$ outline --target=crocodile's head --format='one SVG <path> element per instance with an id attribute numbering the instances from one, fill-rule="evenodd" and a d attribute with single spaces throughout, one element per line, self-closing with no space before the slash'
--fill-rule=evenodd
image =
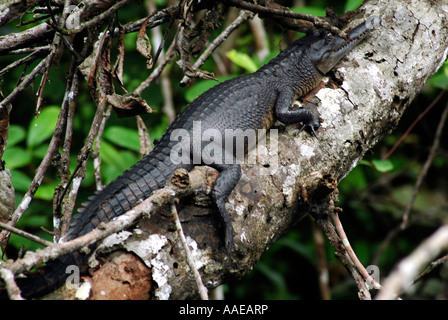
<path id="1" fill-rule="evenodd" d="M 372 28 L 372 24 L 365 22 L 347 32 L 349 38 L 345 39 L 326 33 L 315 32 L 309 36 L 313 39 L 306 52 L 307 56 L 312 60 L 317 68 L 322 74 L 326 74 L 328 72 L 353 48 L 361 41 Z"/>

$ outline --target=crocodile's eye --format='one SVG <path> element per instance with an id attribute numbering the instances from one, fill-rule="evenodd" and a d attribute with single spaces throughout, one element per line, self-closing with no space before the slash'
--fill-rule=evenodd
<path id="1" fill-rule="evenodd" d="M 333 35 L 331 33 L 327 33 L 326 36 L 326 40 L 328 41 L 333 39 Z"/>

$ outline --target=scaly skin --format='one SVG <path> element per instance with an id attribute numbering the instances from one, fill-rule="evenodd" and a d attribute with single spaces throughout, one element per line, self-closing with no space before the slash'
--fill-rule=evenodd
<path id="1" fill-rule="evenodd" d="M 177 168 L 193 169 L 194 164 L 174 164 L 170 157 L 171 149 L 180 142 L 171 140 L 171 134 L 177 129 L 186 130 L 194 139 L 194 121 L 201 124 L 201 134 L 208 129 L 215 129 L 225 138 L 225 129 L 269 129 L 273 123 L 275 118 L 286 124 L 303 122 L 303 127 L 311 129 L 314 134 L 320 123 L 306 109 L 290 110 L 294 98 L 310 91 L 319 83 L 323 75 L 327 72 L 352 48 L 368 33 L 364 23 L 348 33 L 352 36 L 349 41 L 339 38 L 332 38 L 322 34 L 314 33 L 293 43 L 277 57 L 254 73 L 235 78 L 217 85 L 203 94 L 191 103 L 186 108 L 169 127 L 152 152 L 111 183 L 102 191 L 95 193 L 83 207 L 63 240 L 67 241 L 83 235 L 94 229 L 102 222 L 107 222 L 131 209 L 139 200 L 147 198 L 154 190 L 164 187 L 165 183 Z M 241 167 L 234 157 L 232 164 L 206 163 L 220 171 L 211 195 L 225 225 L 225 242 L 228 252 L 232 251 L 233 237 L 233 230 L 230 217 L 225 208 L 225 201 L 238 182 L 241 175 Z M 48 291 L 66 278 L 65 267 L 71 264 L 84 264 L 84 256 L 80 253 L 64 255 L 50 264 L 44 278 L 29 284 L 19 284 L 25 297 Z M 204 145 L 197 149 L 191 144 L 191 158 L 200 155 Z M 233 158 L 232 151 L 226 151 L 222 143 L 223 154 L 230 153 Z"/>

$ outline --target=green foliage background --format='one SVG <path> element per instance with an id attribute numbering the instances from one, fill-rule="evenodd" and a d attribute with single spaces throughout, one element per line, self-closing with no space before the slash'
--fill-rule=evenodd
<path id="1" fill-rule="evenodd" d="M 340 184 L 340 205 L 344 210 L 341 219 L 353 247 L 364 265 L 377 264 L 383 278 L 398 261 L 409 253 L 427 236 L 446 220 L 448 207 L 448 146 L 445 132 L 438 152 L 413 208 L 410 226 L 391 240 L 379 255 L 381 245 L 389 232 L 399 224 L 406 205 L 410 198 L 417 177 L 428 154 L 442 110 L 447 101 L 446 96 L 425 116 L 387 161 L 380 160 L 410 125 L 448 83 L 448 65 L 446 61 L 408 109 L 396 130 L 376 147 Z M 315 248 L 312 234 L 313 222 L 306 218 L 268 251 L 254 270 L 241 281 L 225 285 L 225 297 L 240 299 L 320 299 Z M 34 119 L 35 90 L 40 82 L 40 77 L 36 80 L 34 89 L 29 89 L 14 101 L 11 116 L 11 129 L 6 151 L 3 158 L 7 168 L 11 170 L 17 205 L 27 190 L 38 166 L 46 151 L 54 128 L 65 89 L 65 74 L 71 58 L 67 54 L 58 68 L 52 67 L 44 95 L 44 106 L 39 117 Z M 118 119 L 113 113 L 105 131 L 101 147 L 102 174 L 104 183 L 108 183 L 139 159 L 139 141 L 135 119 Z M 51 236 L 39 227 L 52 228 L 52 203 L 54 188 L 60 182 L 53 167 L 47 174 L 33 201 L 17 226 L 49 240 Z M 241 34 L 226 55 L 233 64 L 233 73 L 218 76 L 222 80 L 258 69 L 265 61 L 258 61 L 253 44 L 253 36 L 247 26 L 243 26 Z M 355 283 L 333 254 L 333 249 L 326 243 L 326 248 L 331 294 L 333 299 L 357 299 Z M 82 88 L 75 120 L 75 130 L 71 171 L 76 164 L 76 157 L 88 132 L 96 108 L 86 89 Z M 125 35 L 126 51 L 123 82 L 130 92 L 147 77 L 144 60 L 135 50 L 136 33 Z M 158 82 L 154 84 L 141 95 L 156 112 L 143 116 L 153 140 L 159 138 L 170 122 L 162 112 L 163 100 Z M 168 70 L 172 82 L 174 103 L 178 112 L 203 91 L 215 84 L 211 81 L 197 81 L 187 89 L 177 86 L 183 74 L 177 65 L 171 65 Z M 447 298 L 448 267 L 442 266 L 417 285 L 412 298 Z M 323 16 L 326 7 L 333 6 L 339 13 L 357 8 L 362 1 L 356 0 L 339 1 L 311 0 L 306 2 L 306 6 L 294 10 Z M 275 26 L 266 21 L 270 44 L 268 60 L 277 54 L 284 34 Z M 141 18 L 146 14 L 139 4 L 127 7 L 119 12 L 119 19 L 126 23 Z M 27 250 L 35 250 L 38 245 L 13 235 L 6 256 L 14 258 L 22 245 Z M 94 190 L 93 167 L 90 161 L 78 200 L 82 203 Z M 5 95 L 12 91 L 23 68 L 16 68 L 1 79 L 1 89 Z M 0 29 L 0 35 L 18 31 L 15 21 Z M 3 55 L 0 60 L 1 69 L 17 58 Z M 204 69 L 217 72 L 213 58 L 205 63 Z M 166 7 L 166 0 L 157 0 L 157 6 Z M 292 5 L 287 1 L 281 1 L 283 5 Z M 37 62 L 27 68 L 32 71 Z"/>

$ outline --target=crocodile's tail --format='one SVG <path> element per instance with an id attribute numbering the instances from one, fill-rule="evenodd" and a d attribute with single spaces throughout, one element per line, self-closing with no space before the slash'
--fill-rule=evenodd
<path id="1" fill-rule="evenodd" d="M 24 278 L 17 278 L 16 282 L 21 291 L 21 296 L 26 299 L 43 295 L 49 293 L 54 289 L 60 285 L 72 274 L 73 270 L 67 270 L 67 266 L 74 265 L 82 265 L 84 262 L 85 256 L 78 252 L 74 252 L 61 256 L 45 265 L 44 272 L 37 271 Z M 0 291 L 0 300 L 6 300 L 9 298 L 6 290 Z"/>
<path id="2" fill-rule="evenodd" d="M 102 222 L 107 222 L 131 209 L 142 199 L 148 198 L 154 190 L 164 187 L 166 182 L 177 168 L 188 166 L 173 164 L 170 158 L 171 144 L 159 143 L 155 149 L 148 155 L 108 185 L 101 191 L 96 192 L 80 209 L 78 214 L 72 222 L 71 226 L 63 240 L 67 241 L 81 236 L 93 230 Z M 35 278 L 18 279 L 18 284 L 22 292 L 22 297 L 33 297 L 40 296 L 50 291 L 63 282 L 71 274 L 66 272 L 67 266 L 72 265 L 80 266 L 86 261 L 83 254 L 76 252 L 62 256 L 55 260 L 48 263 L 45 267 L 45 272 L 42 276 Z"/>
<path id="3" fill-rule="evenodd" d="M 66 241 L 79 237 L 91 231 L 95 228 L 102 222 L 107 222 L 124 213 L 136 205 L 139 201 L 148 197 L 153 191 L 164 187 L 166 182 L 172 175 L 176 169 L 184 166 L 175 164 L 170 160 L 171 144 L 159 143 L 152 152 L 113 181 L 102 190 L 96 192 L 93 196 L 89 197 L 89 201 L 82 206 L 79 210 L 80 214 L 76 215 L 64 239 Z"/>

